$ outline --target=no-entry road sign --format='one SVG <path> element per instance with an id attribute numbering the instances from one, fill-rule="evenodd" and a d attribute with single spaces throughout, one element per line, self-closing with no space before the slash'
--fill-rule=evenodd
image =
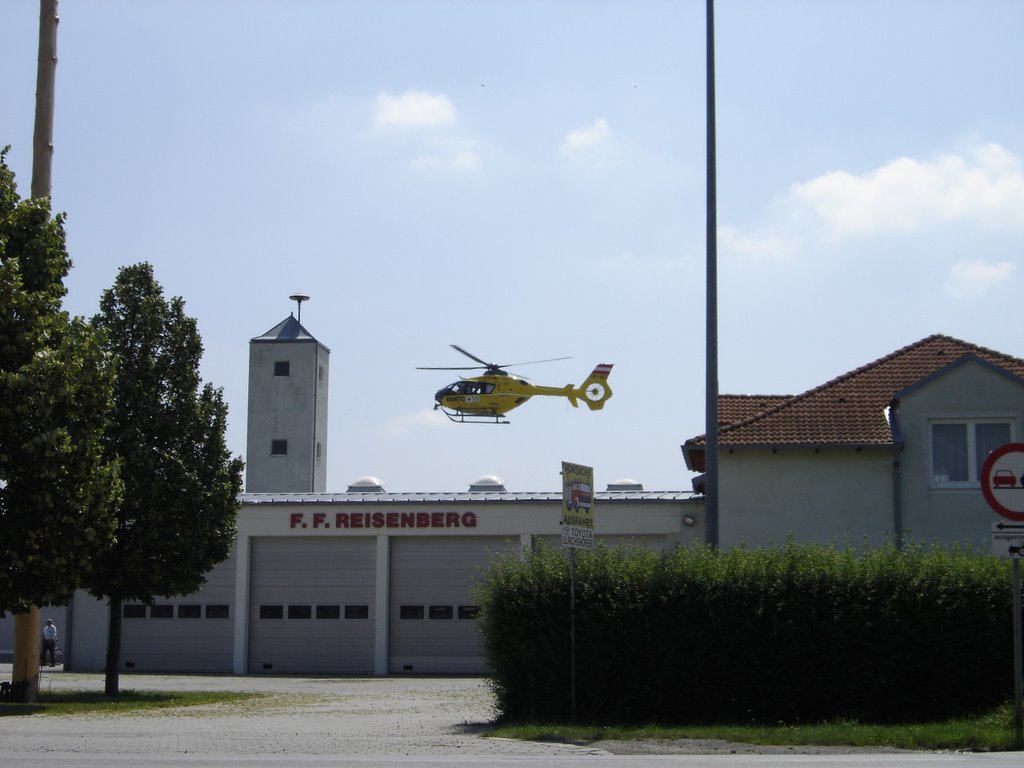
<path id="1" fill-rule="evenodd" d="M 1014 521 L 1024 521 L 1024 443 L 1010 443 L 993 450 L 986 459 L 981 470 L 980 482 L 984 497 L 992 509 L 1000 515 Z"/>

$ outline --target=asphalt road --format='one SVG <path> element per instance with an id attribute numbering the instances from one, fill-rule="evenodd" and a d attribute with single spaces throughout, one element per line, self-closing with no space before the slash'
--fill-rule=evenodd
<path id="1" fill-rule="evenodd" d="M 256 691 L 271 694 L 260 702 L 118 715 L 0 717 L 0 765 L 4 768 L 36 768 L 40 765 L 89 768 L 192 766 L 198 768 L 283 766 L 343 766 L 347 768 L 383 768 L 387 766 L 460 766 L 581 768 L 585 766 L 662 766 L 740 768 L 751 766 L 841 766 L 845 768 L 944 768 L 958 766 L 1005 768 L 1024 764 L 1022 753 L 977 754 L 774 749 L 716 742 L 552 744 L 493 739 L 482 736 L 494 714 L 487 682 L 479 678 L 317 678 L 121 675 L 121 690 L 213 690 Z M 103 690 L 102 675 L 43 670 L 41 689 Z M 0 664 L 0 679 L 10 679 L 10 666 Z"/>

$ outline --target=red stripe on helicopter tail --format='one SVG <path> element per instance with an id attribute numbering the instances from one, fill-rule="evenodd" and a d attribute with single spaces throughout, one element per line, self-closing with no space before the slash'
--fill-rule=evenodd
<path id="1" fill-rule="evenodd" d="M 614 364 L 598 364 L 595 368 L 590 377 L 599 377 L 606 378 L 609 374 Z"/>

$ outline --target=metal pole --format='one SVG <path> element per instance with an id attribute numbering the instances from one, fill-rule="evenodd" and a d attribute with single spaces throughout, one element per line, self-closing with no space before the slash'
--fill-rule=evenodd
<path id="1" fill-rule="evenodd" d="M 707 101 L 707 166 L 706 239 L 707 243 L 706 268 L 706 413 L 705 436 L 705 543 L 717 549 L 719 542 L 719 486 L 718 379 L 717 269 L 717 201 L 716 178 L 715 58 L 714 45 L 714 1 L 706 0 Z"/>
<path id="2" fill-rule="evenodd" d="M 571 722 L 575 725 L 577 718 L 576 679 L 576 650 L 575 603 L 575 572 L 576 548 L 572 547 L 570 551 L 569 565 L 570 569 L 570 675 L 571 697 Z"/>
<path id="3" fill-rule="evenodd" d="M 1021 749 L 1024 745 L 1024 717 L 1022 717 L 1022 690 L 1024 690 L 1024 675 L 1022 675 L 1022 667 L 1024 663 L 1022 656 L 1022 615 L 1020 563 L 1020 557 L 1013 557 L 1012 564 L 1013 586 L 1013 602 L 1014 662 L 1015 714 L 1015 749 Z"/>

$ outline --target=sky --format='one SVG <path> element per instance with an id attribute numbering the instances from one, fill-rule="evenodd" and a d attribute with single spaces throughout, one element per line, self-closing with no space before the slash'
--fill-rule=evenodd
<path id="1" fill-rule="evenodd" d="M 680 444 L 705 430 L 706 166 L 705 3 L 698 0 L 267 0 L 65 0 L 60 5 L 53 172 L 53 209 L 64 213 L 72 268 L 65 308 L 90 317 L 121 267 L 147 260 L 168 296 L 182 296 L 204 339 L 202 376 L 222 390 L 229 405 L 228 447 L 245 458 L 248 343 L 295 311 L 288 295 L 306 292 L 301 323 L 331 351 L 327 491 L 342 491 L 359 477 L 377 476 L 389 491 L 464 491 L 482 475 L 498 475 L 510 491 L 554 491 L 562 460 L 593 466 L 597 488 L 628 477 L 650 490 L 690 490 Z M 797 394 L 938 332 L 1023 358 L 1024 197 L 1024 4 L 1018 0 L 720 0 L 715 4 L 719 391 L 734 394 Z M 464 364 L 453 343 L 492 363 L 509 363 L 567 356 L 572 359 L 510 370 L 543 385 L 581 384 L 596 363 L 612 363 L 612 397 L 601 412 L 573 407 L 563 398 L 536 398 L 509 414 L 509 425 L 455 425 L 433 409 L 433 393 L 458 375 L 415 368 Z M 0 2 L 0 136 L 23 197 L 29 195 L 39 9 L 34 0 Z"/>

